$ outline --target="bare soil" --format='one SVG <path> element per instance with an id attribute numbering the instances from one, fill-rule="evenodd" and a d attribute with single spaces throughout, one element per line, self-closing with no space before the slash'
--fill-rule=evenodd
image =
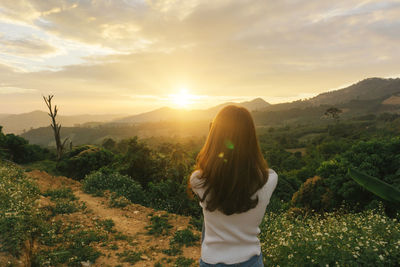
<path id="1" fill-rule="evenodd" d="M 169 214 L 169 221 L 173 226 L 168 236 L 160 236 L 158 237 L 147 234 L 146 226 L 150 225 L 150 214 L 159 215 L 165 214 L 167 212 L 156 210 L 136 204 L 130 204 L 123 208 L 113 208 L 109 206 L 107 197 L 97 197 L 87 194 L 82 191 L 81 183 L 70 178 L 59 176 L 55 177 L 43 171 L 35 170 L 27 173 L 27 175 L 33 178 L 38 184 L 42 193 L 49 189 L 55 189 L 63 187 L 70 187 L 76 197 L 78 197 L 80 202 L 86 205 L 86 210 L 76 212 L 69 214 L 63 214 L 55 216 L 52 220 L 62 220 L 64 224 L 75 225 L 79 225 L 84 229 L 93 229 L 99 226 L 95 223 L 101 220 L 111 219 L 114 222 L 116 233 L 110 233 L 109 241 L 106 246 L 105 244 L 95 246 L 103 255 L 98 258 L 94 264 L 89 266 L 132 266 L 130 263 L 122 262 L 120 258 L 117 254 L 126 251 L 137 251 L 142 252 L 141 260 L 133 266 L 153 266 L 158 262 L 163 266 L 175 266 L 175 261 L 178 256 L 168 256 L 162 252 L 170 247 L 169 242 L 175 231 L 186 229 L 189 225 L 189 217 L 182 216 L 173 214 Z M 194 266 L 198 265 L 198 260 L 200 256 L 200 240 L 195 246 L 189 247 L 182 246 L 183 252 L 181 256 L 195 260 Z M 39 204 L 42 207 L 54 205 L 49 197 L 41 197 Z M 119 240 L 114 237 L 117 232 L 129 237 L 129 240 Z M 36 244 L 35 250 L 37 251 L 42 248 Z M 194 234 L 200 235 L 199 232 L 193 229 Z"/>

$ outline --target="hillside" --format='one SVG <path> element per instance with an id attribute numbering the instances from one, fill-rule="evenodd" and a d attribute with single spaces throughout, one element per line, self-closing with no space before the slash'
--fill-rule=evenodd
<path id="1" fill-rule="evenodd" d="M 182 252 L 178 255 L 168 255 L 167 251 L 170 247 L 170 242 L 175 233 L 190 227 L 188 217 L 171 214 L 162 211 L 158 211 L 136 204 L 128 204 L 124 208 L 110 207 L 110 200 L 107 196 L 103 197 L 94 197 L 83 192 L 79 182 L 65 177 L 56 177 L 44 172 L 35 170 L 25 174 L 39 185 L 41 195 L 37 205 L 42 211 L 57 210 L 56 215 L 44 223 L 51 235 L 45 235 L 39 240 L 35 240 L 33 246 L 25 247 L 23 255 L 19 260 L 4 252 L 0 252 L 0 266 L 6 266 L 8 261 L 15 266 L 29 266 L 33 262 L 40 265 L 48 261 L 51 265 L 65 263 L 69 261 L 68 257 L 76 257 L 78 261 L 74 266 L 133 266 L 153 266 L 158 262 L 163 265 L 172 265 L 177 261 L 194 263 L 200 257 L 200 245 L 198 240 L 193 246 L 181 246 Z M 151 218 L 160 217 L 167 218 L 171 226 L 168 234 L 155 235 L 149 234 L 149 229 L 154 226 Z M 82 242 L 78 251 L 66 245 L 76 239 Z M 69 205 L 63 204 L 64 198 L 69 198 Z M 200 232 L 192 229 L 198 237 Z M 91 259 L 92 264 L 83 259 Z"/>
<path id="2" fill-rule="evenodd" d="M 393 95 L 400 92 L 400 78 L 394 79 L 368 78 L 343 89 L 331 91 L 324 93 L 320 94 L 315 97 L 310 99 L 309 102 L 314 105 L 319 105 L 323 104 L 328 105 L 335 105 L 347 103 L 353 100 L 363 101 L 374 100 L 382 101 L 387 98 L 389 98 Z"/>
<path id="3" fill-rule="evenodd" d="M 149 122 L 172 121 L 192 121 L 211 120 L 217 113 L 222 107 L 233 104 L 242 106 L 252 111 L 261 110 L 271 105 L 265 101 L 261 98 L 257 98 L 252 100 L 238 103 L 230 102 L 224 103 L 207 109 L 191 110 L 180 109 L 176 109 L 165 107 L 148 112 L 122 118 L 123 119 L 114 120 L 113 123 L 138 123 Z"/>
<path id="4" fill-rule="evenodd" d="M 50 118 L 46 112 L 38 110 L 27 113 L 17 114 L 0 114 L 0 125 L 2 125 L 4 133 L 9 133 L 20 134 L 33 128 L 45 127 L 50 125 Z M 110 121 L 123 116 L 124 115 L 107 114 L 97 115 L 85 114 L 80 115 L 74 115 L 70 116 L 60 115 L 58 117 L 60 123 L 64 126 L 70 127 L 81 124 L 92 122 L 105 122 Z"/>
<path id="5" fill-rule="evenodd" d="M 348 87 L 320 94 L 312 98 L 308 99 L 273 105 L 259 111 L 253 112 L 256 123 L 260 125 L 269 125 L 299 123 L 323 123 L 326 118 L 324 114 L 327 108 L 334 106 L 342 110 L 341 118 L 349 119 L 359 116 L 371 114 L 378 114 L 386 112 L 391 113 L 400 113 L 400 103 L 397 99 L 397 96 L 400 92 L 400 78 L 394 79 L 368 78 Z"/>
<path id="6" fill-rule="evenodd" d="M 368 78 L 353 84 L 347 87 L 322 93 L 309 99 L 277 104 L 267 107 L 262 111 L 274 111 L 287 110 L 297 108 L 304 108 L 312 106 L 326 105 L 330 106 L 337 105 L 345 105 L 353 101 L 372 101 L 379 104 L 386 99 L 391 97 L 393 95 L 400 93 L 400 78 L 393 79 L 373 78 Z"/>
<path id="7" fill-rule="evenodd" d="M 240 104 L 251 110 L 257 126 L 261 128 L 293 124 L 327 124 L 331 122 L 324 114 L 329 107 L 335 106 L 342 110 L 341 119 L 348 119 L 371 114 L 377 115 L 383 113 L 400 113 L 400 103 L 398 94 L 400 93 L 400 79 L 389 79 L 371 78 L 359 82 L 345 88 L 321 94 L 311 99 L 271 105 L 259 98 Z M 136 115 L 122 118 L 109 123 L 90 125 L 83 127 L 64 127 L 62 131 L 63 137 L 68 137 L 75 144 L 100 144 L 104 138 L 110 137 L 118 140 L 136 135 L 142 138 L 165 136 L 190 137 L 198 138 L 207 134 L 209 123 L 216 114 L 220 108 L 231 103 L 226 103 L 204 110 L 183 110 L 168 108 L 167 107 Z M 39 144 L 45 146 L 54 144 L 52 133 L 49 128 L 39 128 L 27 132 L 21 135 L 34 144 Z"/>
<path id="8" fill-rule="evenodd" d="M 109 124 L 99 125 L 95 127 L 63 127 L 61 131 L 61 136 L 63 139 L 67 137 L 69 138 L 68 143 L 72 142 L 73 146 L 87 144 L 101 144 L 105 138 L 112 138 L 116 140 L 120 140 L 135 136 L 139 136 L 142 138 L 160 137 L 161 136 L 174 139 L 191 138 L 196 138 L 205 136 L 208 132 L 209 119 L 208 121 L 191 121 L 187 122 L 183 121 L 163 122 L 156 122 L 152 123 L 148 122 L 139 124 L 126 124 L 122 123 L 118 124 Z M 43 127 L 31 130 L 20 135 L 32 144 L 37 144 L 45 147 L 50 146 L 55 146 L 54 136 L 51 127 Z"/>

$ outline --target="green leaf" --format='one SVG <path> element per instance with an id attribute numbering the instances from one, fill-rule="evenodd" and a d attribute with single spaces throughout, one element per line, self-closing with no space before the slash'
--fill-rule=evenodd
<path id="1" fill-rule="evenodd" d="M 384 199 L 391 202 L 400 203 L 400 191 L 391 185 L 384 182 L 376 178 L 358 171 L 353 169 L 348 169 L 350 177 L 367 190 Z"/>

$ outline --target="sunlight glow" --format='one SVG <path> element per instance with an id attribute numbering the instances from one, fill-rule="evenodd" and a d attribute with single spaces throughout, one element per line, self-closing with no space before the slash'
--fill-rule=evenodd
<path id="1" fill-rule="evenodd" d="M 186 88 L 182 88 L 178 94 L 173 94 L 169 95 L 169 97 L 172 103 L 180 108 L 188 108 L 189 105 L 193 104 L 193 101 L 196 97 L 193 95 L 189 94 L 187 89 Z"/>

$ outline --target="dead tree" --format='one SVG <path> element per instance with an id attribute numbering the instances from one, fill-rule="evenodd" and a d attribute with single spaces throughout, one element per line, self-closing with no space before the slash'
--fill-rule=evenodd
<path id="1" fill-rule="evenodd" d="M 60 160 L 62 155 L 64 151 L 65 145 L 68 138 L 66 138 L 62 143 L 61 140 L 60 135 L 61 125 L 56 122 L 57 111 L 58 113 L 57 105 L 54 106 L 54 110 L 52 107 L 52 103 L 51 103 L 53 96 L 54 95 L 48 95 L 47 97 L 43 96 L 43 98 L 49 110 L 48 114 L 51 118 L 52 122 L 51 126 L 53 130 L 56 144 L 57 154 L 57 160 Z"/>

